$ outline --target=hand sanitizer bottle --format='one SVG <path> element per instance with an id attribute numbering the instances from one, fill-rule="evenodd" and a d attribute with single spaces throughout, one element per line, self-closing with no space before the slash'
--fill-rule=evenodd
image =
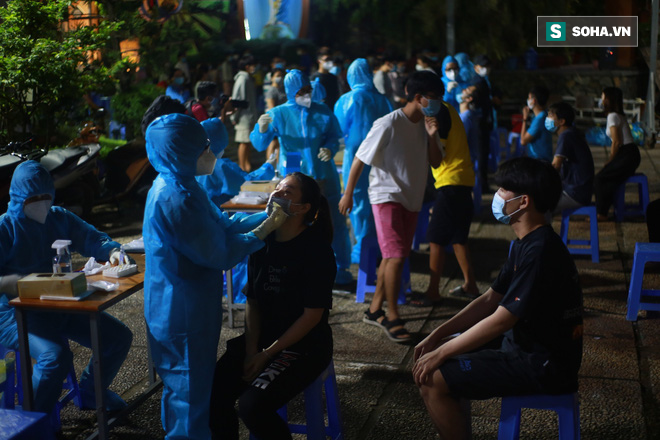
<path id="1" fill-rule="evenodd" d="M 69 240 L 57 240 L 52 244 L 52 248 L 56 250 L 57 254 L 53 259 L 53 273 L 59 273 L 72 272 L 71 255 L 68 246 L 73 243 Z"/>

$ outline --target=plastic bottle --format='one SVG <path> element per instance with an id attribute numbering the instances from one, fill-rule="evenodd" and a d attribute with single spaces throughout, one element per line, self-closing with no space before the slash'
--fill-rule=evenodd
<path id="1" fill-rule="evenodd" d="M 57 253 L 53 260 L 53 273 L 59 273 L 72 272 L 71 255 L 68 246 L 73 243 L 69 240 L 56 240 L 52 245 L 52 249 L 56 249 Z"/>

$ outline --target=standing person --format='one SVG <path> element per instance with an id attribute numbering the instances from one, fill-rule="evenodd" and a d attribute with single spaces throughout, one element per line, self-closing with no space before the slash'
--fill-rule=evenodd
<path id="1" fill-rule="evenodd" d="M 357 150 L 376 120 L 392 111 L 392 107 L 386 97 L 375 89 L 367 59 L 359 58 L 352 62 L 348 69 L 347 78 L 351 91 L 341 96 L 335 106 L 334 112 L 344 135 L 345 147 L 342 168 L 344 187 L 347 187 L 350 170 Z M 362 241 L 365 237 L 376 233 L 373 215 L 368 195 L 370 166 L 366 165 L 355 187 L 353 195 L 353 208 L 350 214 L 350 219 L 356 241 L 351 253 L 351 261 L 359 264 Z"/>
<path id="2" fill-rule="evenodd" d="M 442 439 L 468 440 L 470 413 L 461 404 L 461 399 L 471 400 L 513 395 L 574 393 L 578 387 L 578 372 L 581 364 L 583 324 L 582 293 L 575 263 L 562 241 L 545 219 L 545 213 L 554 209 L 561 192 L 561 182 L 558 174 L 549 163 L 526 157 L 522 157 L 503 162 L 495 179 L 500 186 L 493 199 L 492 212 L 500 222 L 510 225 L 517 238 L 512 245 L 508 258 L 495 281 L 489 289 L 452 318 L 440 326 L 415 347 L 413 375 L 429 414 Z"/>
<path id="3" fill-rule="evenodd" d="M 523 119 L 521 131 L 520 142 L 522 146 L 527 146 L 526 153 L 530 157 L 551 162 L 553 157 L 552 152 L 552 134 L 545 127 L 545 121 L 548 114 L 545 108 L 549 95 L 548 89 L 543 86 L 536 86 L 529 91 L 527 100 L 527 104 L 522 110 Z M 527 125 L 530 115 L 530 110 L 533 114 L 533 118 L 531 124 Z"/>
<path id="4" fill-rule="evenodd" d="M 307 76 L 297 69 L 292 69 L 285 77 L 284 81 L 288 102 L 272 109 L 260 117 L 251 134 L 251 139 L 257 151 L 263 151 L 276 136 L 279 140 L 280 148 L 278 167 L 279 175 L 286 175 L 286 165 L 291 166 L 286 157 L 291 153 L 300 155 L 300 168 L 302 172 L 315 178 L 319 184 L 324 195 L 328 199 L 334 227 L 333 249 L 335 253 L 337 264 L 337 284 L 348 284 L 354 279 L 349 271 L 351 249 L 345 217 L 339 213 L 337 206 L 341 195 L 339 177 L 333 157 L 337 153 L 339 142 L 342 133 L 337 119 L 327 106 L 312 100 L 312 87 Z"/>
<path id="5" fill-rule="evenodd" d="M 190 110 L 191 115 L 200 122 L 208 120 L 213 109 L 217 109 L 220 105 L 219 98 L 219 92 L 216 83 L 208 81 L 203 81 L 198 83 L 197 94 L 198 92 L 198 98 L 191 103 Z"/>
<path id="6" fill-rule="evenodd" d="M 394 64 L 392 69 L 389 73 L 390 80 L 392 85 L 392 89 L 395 103 L 394 106 L 396 108 L 402 107 L 405 103 L 405 93 L 404 89 L 405 85 L 405 82 L 407 78 L 406 65 L 405 61 L 397 60 Z"/>
<path id="7" fill-rule="evenodd" d="M 329 72 L 334 68 L 334 63 L 331 57 L 331 51 L 327 48 L 325 48 L 319 52 L 317 57 L 318 65 L 318 71 L 312 75 L 310 79 L 313 81 L 318 77 L 326 92 L 325 104 L 331 109 L 333 109 L 336 102 L 339 98 L 340 94 L 339 83 L 337 76 Z"/>
<path id="8" fill-rule="evenodd" d="M 466 53 L 459 53 L 454 56 L 458 64 L 459 68 L 459 76 L 461 81 L 466 84 L 471 84 L 476 73 L 472 62 L 469 57 Z"/>
<path id="9" fill-rule="evenodd" d="M 184 72 L 180 69 L 175 68 L 172 72 L 170 79 L 170 83 L 165 91 L 167 96 L 177 100 L 183 104 L 190 99 L 190 92 L 185 83 L 185 79 Z"/>
<path id="10" fill-rule="evenodd" d="M 275 68 L 271 74 L 271 86 L 265 95 L 266 111 L 279 105 L 283 104 L 288 100 L 284 88 L 284 77 L 286 73 L 283 68 Z"/>
<path id="11" fill-rule="evenodd" d="M 373 75 L 373 83 L 378 92 L 384 95 L 393 107 L 395 103 L 392 84 L 389 75 L 393 67 L 393 63 L 391 59 L 387 57 L 378 58 L 379 65 L 376 68 Z"/>
<path id="12" fill-rule="evenodd" d="M 224 226 L 222 215 L 196 181 L 194 176 L 212 173 L 215 162 L 205 130 L 194 118 L 181 114 L 169 114 L 156 119 L 149 126 L 146 133 L 148 159 L 158 174 L 149 192 L 145 206 L 143 232 L 146 260 L 144 295 L 144 311 L 151 352 L 157 372 L 164 382 L 161 417 L 167 439 L 207 439 L 211 437 L 208 425 L 210 390 L 222 320 L 221 294 L 222 271 L 232 267 L 247 255 L 263 247 L 263 239 L 287 218 L 279 207 L 250 233 L 239 233 Z"/>
<path id="13" fill-rule="evenodd" d="M 451 245 L 464 277 L 464 282 L 450 291 L 451 295 L 476 297 L 479 293 L 470 259 L 467 243 L 474 207 L 472 199 L 472 189 L 475 183 L 475 176 L 470 156 L 466 133 L 458 113 L 449 103 L 444 102 L 435 117 L 438 122 L 440 138 L 444 146 L 445 154 L 439 166 L 432 169 L 436 191 L 436 198 L 428 228 L 427 236 L 430 246 L 429 266 L 430 270 L 429 288 L 421 299 L 411 301 L 412 306 L 432 306 L 441 302 L 439 288 L 446 257 L 444 248 Z"/>
<path id="14" fill-rule="evenodd" d="M 603 90 L 600 103 L 607 116 L 607 123 L 606 134 L 612 141 L 609 157 L 603 168 L 596 175 L 594 181 L 594 190 L 599 221 L 607 221 L 609 209 L 613 202 L 616 189 L 634 174 L 641 161 L 640 151 L 634 141 L 625 115 L 623 111 L 623 95 L 621 89 L 614 87 L 608 87 Z"/>
<path id="15" fill-rule="evenodd" d="M 52 178 L 49 173 L 40 163 L 31 160 L 18 164 L 12 177 L 9 190 L 10 200 L 7 212 L 0 217 L 0 345 L 12 350 L 19 350 L 18 331 L 14 308 L 7 302 L 17 295 L 17 282 L 23 274 L 52 272 L 54 250 L 50 247 L 56 239 L 71 239 L 71 250 L 86 256 L 92 256 L 101 261 L 110 261 L 113 265 L 128 263 L 120 260 L 120 245 L 69 211 L 53 205 L 55 190 Z M 89 318 L 80 314 L 60 314 L 35 311 L 27 311 L 30 356 L 36 360 L 33 370 L 32 380 L 34 388 L 34 411 L 48 413 L 52 412 L 62 392 L 63 383 L 72 366 L 73 355 L 69 347 L 69 338 L 90 349 L 91 343 Z M 103 366 L 102 382 L 105 389 L 106 409 L 111 411 L 123 409 L 127 405 L 118 395 L 108 389 L 131 348 L 132 334 L 125 324 L 103 311 L 99 316 L 101 349 L 101 362 Z M 92 357 L 80 377 L 81 406 L 86 409 L 95 409 L 95 404 L 93 361 Z"/>
<path id="16" fill-rule="evenodd" d="M 557 147 L 552 165 L 560 173 L 563 189 L 562 194 L 553 214 L 560 214 L 563 210 L 576 208 L 590 204 L 593 192 L 594 166 L 592 155 L 584 135 L 573 126 L 575 113 L 571 105 L 565 102 L 559 102 L 550 106 L 545 122 L 546 129 L 552 133 L 558 133 Z"/>
<path id="17" fill-rule="evenodd" d="M 460 84 L 459 66 L 456 60 L 453 56 L 446 56 L 442 63 L 442 74 L 441 78 L 445 87 L 445 93 L 443 97 L 443 100 L 453 106 L 455 110 L 459 110 L 459 104 L 457 100 L 457 94 L 459 94 L 465 86 Z"/>
<path id="18" fill-rule="evenodd" d="M 277 414 L 277 410 L 311 384 L 327 367 L 332 357 L 333 343 L 328 317 L 332 304 L 332 291 L 336 268 L 331 246 L 333 229 L 327 200 L 322 196 L 319 186 L 313 178 L 297 172 L 286 177 L 271 195 L 271 201 L 281 199 L 281 203 L 288 206 L 289 217 L 277 231 L 267 237 L 265 247 L 249 257 L 245 334 L 227 342 L 227 350 L 217 363 L 212 387 L 210 424 L 214 439 L 238 440 L 238 415 L 253 435 L 261 439 L 292 439 L 287 423 Z M 234 408 L 238 398 L 238 414 Z"/>
<path id="19" fill-rule="evenodd" d="M 475 57 L 474 62 L 474 71 L 476 74 L 472 81 L 472 85 L 476 86 L 475 105 L 480 117 L 479 127 L 480 131 L 479 169 L 478 170 L 482 187 L 482 193 L 487 193 L 491 191 L 488 185 L 488 160 L 490 149 L 490 135 L 493 128 L 493 114 L 491 84 L 488 77 L 491 66 L 490 59 L 484 54 Z"/>
<path id="20" fill-rule="evenodd" d="M 247 108 L 238 109 L 230 116 L 235 129 L 235 141 L 239 144 L 238 149 L 238 163 L 241 168 L 247 172 L 251 171 L 251 166 L 250 159 L 252 146 L 249 139 L 250 132 L 256 121 L 257 117 L 257 98 L 256 87 L 251 75 L 255 71 L 256 65 L 254 58 L 250 56 L 245 56 L 239 62 L 238 67 L 239 71 L 234 78 L 234 83 L 232 93 L 232 100 L 247 101 Z"/>
<path id="21" fill-rule="evenodd" d="M 353 193 L 366 164 L 371 166 L 368 190 L 376 227 L 377 238 L 383 259 L 378 269 L 376 290 L 369 309 L 364 313 L 363 322 L 382 328 L 389 339 L 395 342 L 408 342 L 411 337 L 398 313 L 397 297 L 401 284 L 401 275 L 405 261 L 410 252 L 419 213 L 421 209 L 428 173 L 429 164 L 434 167 L 440 166 L 442 151 L 437 139 L 438 123 L 434 116 L 442 105 L 443 85 L 439 77 L 433 72 L 414 72 L 406 84 L 407 102 L 405 107 L 394 111 L 376 121 L 357 151 L 351 167 L 344 195 L 339 204 L 341 214 L 349 213 L 353 207 Z M 388 303 L 387 316 L 382 308 L 384 301 Z"/>

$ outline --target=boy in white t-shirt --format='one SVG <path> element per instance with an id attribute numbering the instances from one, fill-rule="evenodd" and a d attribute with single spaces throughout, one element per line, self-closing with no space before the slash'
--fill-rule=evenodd
<path id="1" fill-rule="evenodd" d="M 404 263 L 410 252 L 418 215 L 421 208 L 429 166 L 437 167 L 441 163 L 443 147 L 439 138 L 437 120 L 433 116 L 440 110 L 444 88 L 441 80 L 434 72 L 422 71 L 411 74 L 405 88 L 408 101 L 406 105 L 375 121 L 370 131 L 358 149 L 351 167 L 344 195 L 338 204 L 341 214 L 347 214 L 353 207 L 353 191 L 365 164 L 372 166 L 369 178 L 369 198 L 373 209 L 378 241 L 383 258 L 378 270 L 376 290 L 370 307 L 365 313 L 363 322 L 383 328 L 389 339 L 395 342 L 408 342 L 411 338 L 398 314 L 397 299 Z M 387 316 L 382 309 L 385 299 L 388 303 Z"/>

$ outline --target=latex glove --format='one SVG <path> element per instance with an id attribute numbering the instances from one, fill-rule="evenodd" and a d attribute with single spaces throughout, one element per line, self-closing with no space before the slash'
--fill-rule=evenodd
<path id="1" fill-rule="evenodd" d="M 17 281 L 23 276 L 16 274 L 11 274 L 0 277 L 0 292 L 7 294 L 11 296 L 17 296 L 18 294 L 17 285 Z"/>
<path id="2" fill-rule="evenodd" d="M 273 152 L 267 160 L 266 162 L 270 164 L 274 167 L 276 167 L 278 160 L 277 156 L 275 152 Z"/>
<path id="3" fill-rule="evenodd" d="M 269 125 L 272 121 L 272 117 L 268 114 L 267 113 L 260 116 L 257 122 L 259 126 L 259 132 L 261 133 L 265 133 L 268 131 L 268 127 Z"/>
<path id="4" fill-rule="evenodd" d="M 332 157 L 332 152 L 330 149 L 326 148 L 320 148 L 320 149 L 319 153 L 317 157 L 322 161 L 325 162 L 329 161 Z"/>
<path id="5" fill-rule="evenodd" d="M 131 259 L 123 252 L 119 249 L 115 248 L 110 252 L 109 261 L 113 266 L 125 264 L 131 264 Z"/>
<path id="6" fill-rule="evenodd" d="M 288 216 L 283 209 L 278 203 L 274 202 L 273 205 L 273 209 L 270 215 L 258 226 L 252 231 L 259 239 L 263 241 L 269 234 L 281 226 L 286 220 Z"/>
<path id="7" fill-rule="evenodd" d="M 455 81 L 452 81 L 447 84 L 447 91 L 450 91 L 455 88 L 459 84 Z"/>

